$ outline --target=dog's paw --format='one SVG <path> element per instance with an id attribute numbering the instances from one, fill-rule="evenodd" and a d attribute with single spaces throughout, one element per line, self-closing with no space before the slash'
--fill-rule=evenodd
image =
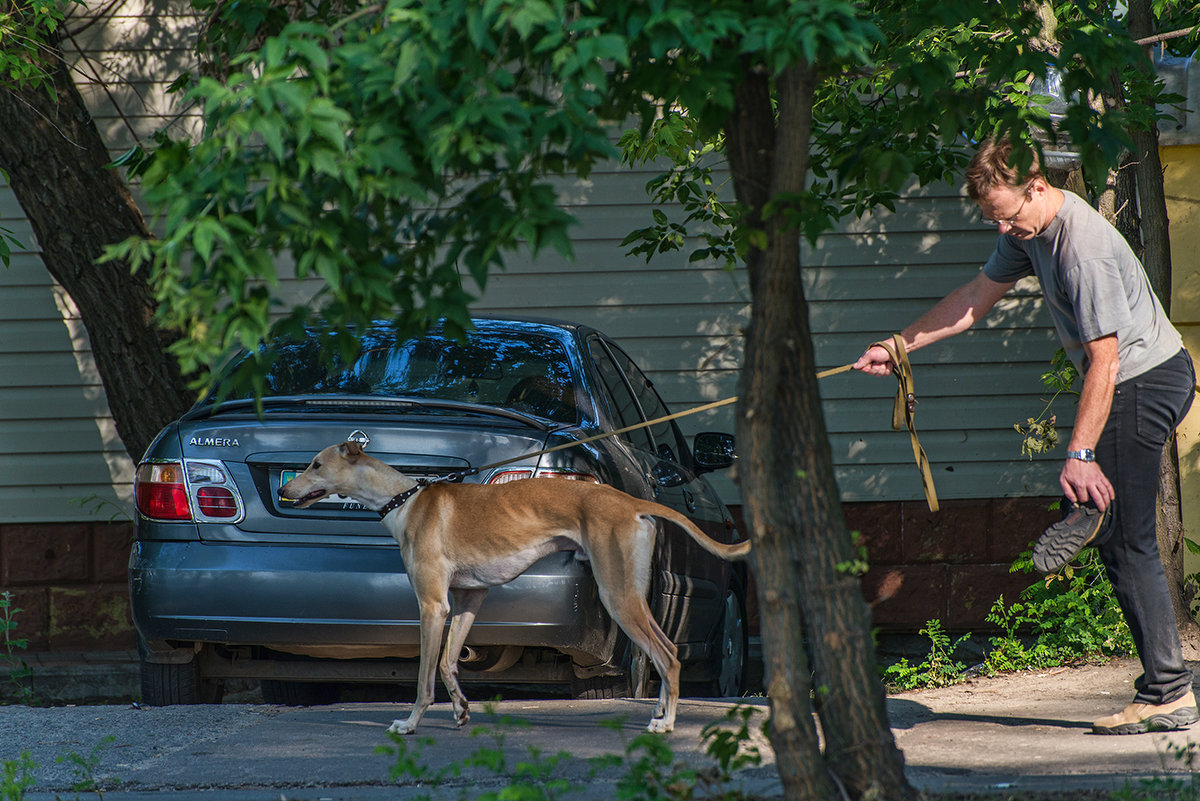
<path id="1" fill-rule="evenodd" d="M 652 718 L 646 730 L 651 733 L 659 733 L 663 734 L 672 732 L 674 727 L 674 721 L 663 718 Z"/>
<path id="2" fill-rule="evenodd" d="M 388 733 L 400 735 L 409 735 L 415 732 L 416 726 L 405 720 L 394 720 L 387 730 Z"/>

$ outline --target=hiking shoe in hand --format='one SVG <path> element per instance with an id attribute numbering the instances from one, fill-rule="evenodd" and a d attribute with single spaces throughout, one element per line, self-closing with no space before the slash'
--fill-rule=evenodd
<path id="1" fill-rule="evenodd" d="M 1111 518 L 1112 503 L 1102 512 L 1092 506 L 1072 503 L 1063 519 L 1046 529 L 1033 548 L 1033 564 L 1039 571 L 1049 574 L 1057 571 L 1076 557 L 1105 527 Z"/>
<path id="2" fill-rule="evenodd" d="M 1093 725 L 1093 733 L 1118 735 L 1143 733 L 1154 731 L 1170 731 L 1185 728 L 1200 720 L 1200 715 L 1193 692 L 1190 691 L 1175 701 L 1162 704 L 1132 703 L 1120 712 L 1097 720 Z"/>

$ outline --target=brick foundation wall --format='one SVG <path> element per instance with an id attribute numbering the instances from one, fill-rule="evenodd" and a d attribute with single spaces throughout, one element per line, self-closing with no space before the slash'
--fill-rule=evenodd
<path id="1" fill-rule="evenodd" d="M 873 623 L 881 632 L 915 632 L 931 619 L 938 619 L 949 631 L 978 633 L 995 629 L 985 619 L 992 605 L 1002 594 L 1008 603 L 1035 580 L 1033 573 L 1008 573 L 1012 563 L 1060 514 L 1048 508 L 1055 498 L 944 500 L 938 513 L 931 513 L 924 501 L 845 504 L 844 512 L 848 529 L 861 532 L 861 542 L 867 547 L 870 569 L 863 581 L 864 596 L 872 605 Z"/>
<path id="2" fill-rule="evenodd" d="M 125 650 L 137 647 L 128 604 L 127 565 L 133 530 L 132 523 L 81 523 L 73 524 L 0 524 L 0 591 L 10 590 L 14 606 L 23 610 L 16 615 L 17 628 L 14 637 L 28 639 L 28 652 L 66 651 Z"/>
<path id="3" fill-rule="evenodd" d="M 864 597 L 872 604 L 873 626 L 885 633 L 916 632 L 929 620 L 937 618 L 951 631 L 987 632 L 986 613 L 1001 594 L 1010 601 L 1033 580 L 1031 574 L 1009 574 L 1009 565 L 1058 515 L 1047 510 L 1052 498 L 944 501 L 940 513 L 930 513 L 923 501 L 844 504 L 847 528 L 861 532 L 871 568 L 863 580 Z M 0 525 L 0 590 L 12 591 L 14 605 L 21 608 L 16 636 L 28 640 L 28 652 L 124 650 L 136 647 L 127 594 L 127 564 L 132 524 L 83 523 Z"/>

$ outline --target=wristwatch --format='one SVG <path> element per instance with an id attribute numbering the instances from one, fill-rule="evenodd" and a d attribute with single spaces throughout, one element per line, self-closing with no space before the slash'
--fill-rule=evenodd
<path id="1" fill-rule="evenodd" d="M 1095 462 L 1095 454 L 1093 450 L 1088 448 L 1078 450 L 1068 450 L 1066 455 L 1068 459 L 1076 459 L 1085 462 Z"/>

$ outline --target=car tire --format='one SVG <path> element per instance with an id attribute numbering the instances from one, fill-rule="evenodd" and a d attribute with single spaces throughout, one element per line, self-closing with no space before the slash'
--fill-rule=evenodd
<path id="1" fill-rule="evenodd" d="M 317 706 L 335 703 L 340 696 L 340 687 L 335 684 L 316 682 L 300 682 L 263 679 L 260 684 L 264 702 L 268 704 L 291 706 Z"/>
<path id="2" fill-rule="evenodd" d="M 623 673 L 619 675 L 607 675 L 584 678 L 575 677 L 571 684 L 571 695 L 574 700 L 602 700 L 626 698 L 630 696 L 630 686 L 628 674 Z"/>
<path id="3" fill-rule="evenodd" d="M 739 576 L 734 573 L 726 590 L 721 624 L 717 629 L 717 637 L 712 644 L 712 653 L 709 668 L 713 677 L 700 685 L 701 696 L 718 698 L 741 697 L 745 691 L 747 670 L 748 638 L 745 589 Z"/>
<path id="4" fill-rule="evenodd" d="M 579 700 L 598 700 L 628 698 L 649 698 L 658 696 L 658 684 L 659 678 L 648 656 L 639 648 L 635 646 L 622 633 L 622 641 L 625 654 L 623 658 L 624 670 L 621 675 L 607 675 L 590 677 L 586 679 L 574 678 L 571 687 L 572 698 Z"/>
<path id="5" fill-rule="evenodd" d="M 139 641 L 140 661 L 140 686 L 142 703 L 152 706 L 219 704 L 224 693 L 223 682 L 203 679 L 197 662 L 194 658 L 182 663 L 162 664 L 149 661 L 147 649 Z"/>

